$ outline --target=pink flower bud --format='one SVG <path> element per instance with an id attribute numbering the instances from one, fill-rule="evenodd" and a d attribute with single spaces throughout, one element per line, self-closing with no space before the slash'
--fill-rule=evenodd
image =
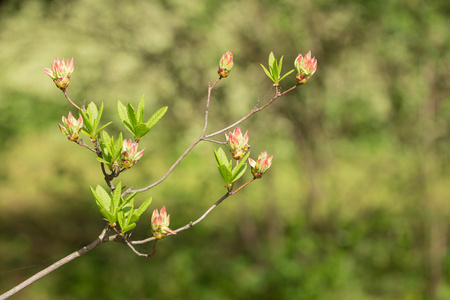
<path id="1" fill-rule="evenodd" d="M 317 61 L 315 58 L 311 58 L 311 51 L 310 51 L 304 56 L 301 55 L 303 54 L 299 54 L 294 63 L 296 69 L 297 69 L 298 73 L 296 77 L 297 82 L 299 85 L 302 84 L 306 83 L 307 79 L 311 77 L 315 72 L 317 68 Z"/>
<path id="2" fill-rule="evenodd" d="M 70 82 L 70 78 L 74 68 L 73 58 L 65 64 L 64 57 L 61 62 L 58 58 L 56 58 L 53 64 L 51 69 L 47 68 L 43 69 L 45 73 L 49 75 L 50 78 L 52 78 L 56 85 L 56 86 L 62 90 L 65 90 L 68 86 Z"/>
<path id="3" fill-rule="evenodd" d="M 168 215 L 166 211 L 165 206 L 163 206 L 160 211 L 160 213 L 159 214 L 157 209 L 154 210 L 152 216 L 151 227 L 153 235 L 156 239 L 161 239 L 163 238 L 170 233 L 171 234 L 176 234 L 176 232 L 172 230 L 168 227 L 170 223 L 170 215 Z"/>
<path id="4" fill-rule="evenodd" d="M 122 164 L 122 168 L 127 169 L 131 168 L 134 164 L 136 164 L 143 155 L 145 148 L 138 152 L 137 153 L 138 143 L 136 142 L 133 143 L 131 139 L 127 141 L 126 138 L 123 142 L 122 153 L 122 158 L 121 160 Z"/>
<path id="5" fill-rule="evenodd" d="M 247 131 L 243 137 L 242 132 L 238 126 L 237 128 L 235 128 L 233 132 L 229 132 L 227 136 L 227 134 L 225 134 L 226 141 L 227 139 L 228 144 L 227 144 L 233 157 L 233 158 L 237 160 L 242 159 L 245 154 L 245 152 L 251 147 L 248 144 L 249 135 Z"/>
<path id="6" fill-rule="evenodd" d="M 222 57 L 220 61 L 218 73 L 219 74 L 221 78 L 226 78 L 229 74 L 234 64 L 233 61 L 233 52 L 231 51 L 227 51 Z"/>
<path id="7" fill-rule="evenodd" d="M 269 157 L 267 153 L 267 151 L 263 152 L 261 152 L 256 162 L 250 158 L 248 160 L 251 167 L 251 171 L 255 179 L 256 178 L 261 178 L 264 174 L 270 167 L 272 163 L 273 156 Z"/>
<path id="8" fill-rule="evenodd" d="M 83 120 L 81 115 L 80 114 L 78 120 L 74 118 L 71 112 L 70 113 L 69 111 L 68 118 L 62 117 L 62 121 L 63 125 L 59 124 L 60 130 L 67 136 L 69 140 L 73 141 L 77 141 L 78 139 L 79 133 L 81 130 L 83 126 Z"/>

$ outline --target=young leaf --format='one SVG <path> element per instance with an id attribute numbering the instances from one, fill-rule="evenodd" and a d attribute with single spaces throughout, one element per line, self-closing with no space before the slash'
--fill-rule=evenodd
<path id="1" fill-rule="evenodd" d="M 146 124 L 140 123 L 142 124 L 138 124 L 135 128 L 135 133 L 134 135 L 137 140 L 138 140 L 148 133 L 150 130 L 150 129 Z"/>
<path id="2" fill-rule="evenodd" d="M 98 184 L 94 193 L 94 191 L 92 187 L 90 188 L 95 198 L 101 205 L 101 207 L 105 209 L 106 211 L 111 212 L 111 199 L 108 193 L 99 185 Z"/>
<path id="3" fill-rule="evenodd" d="M 246 152 L 248 153 L 241 159 L 239 163 L 232 171 L 232 182 L 234 182 L 236 181 L 245 173 L 247 166 L 246 162 L 250 154 L 250 152 Z"/>
<path id="4" fill-rule="evenodd" d="M 140 100 L 138 106 L 137 115 L 136 113 L 138 123 L 143 123 L 144 112 L 144 108 L 145 104 L 144 95 L 143 95 Z"/>
<path id="5" fill-rule="evenodd" d="M 122 123 L 128 122 L 129 123 L 128 115 L 127 114 L 127 110 L 125 106 L 123 105 L 121 101 L 118 101 L 117 106 L 117 110 L 119 118 L 120 119 Z"/>
<path id="6" fill-rule="evenodd" d="M 232 173 L 229 167 L 224 165 L 220 165 L 218 168 L 221 175 L 223 179 L 226 184 L 227 185 L 231 184 L 233 181 L 232 182 L 233 177 Z"/>
<path id="7" fill-rule="evenodd" d="M 228 166 L 229 162 L 227 157 L 225 153 L 222 148 L 218 148 L 218 150 L 214 149 L 214 152 L 217 164 L 219 166 L 223 165 Z"/>
<path id="8" fill-rule="evenodd" d="M 135 215 L 139 218 L 146 210 L 149 206 L 151 203 L 152 199 L 151 197 L 147 199 L 141 204 L 141 206 L 137 209 L 132 213 Z"/>
<path id="9" fill-rule="evenodd" d="M 128 118 L 133 129 L 133 133 L 134 131 L 134 129 L 137 123 L 136 113 L 134 107 L 129 103 L 127 106 L 127 112 Z"/>
<path id="10" fill-rule="evenodd" d="M 263 69 L 268 77 L 273 81 L 275 82 L 275 80 L 273 78 L 271 73 L 265 68 L 263 64 L 260 64 Z"/>
<path id="11" fill-rule="evenodd" d="M 119 182 L 116 186 L 116 187 L 113 194 L 111 205 L 111 210 L 110 210 L 112 214 L 116 214 L 118 208 L 122 199 L 121 196 L 121 192 L 122 188 L 121 186 L 121 182 Z"/>
<path id="12" fill-rule="evenodd" d="M 165 114 L 168 108 L 167 106 L 160 108 L 158 111 L 153 114 L 151 118 L 147 121 L 146 125 L 149 129 L 153 127 Z"/>

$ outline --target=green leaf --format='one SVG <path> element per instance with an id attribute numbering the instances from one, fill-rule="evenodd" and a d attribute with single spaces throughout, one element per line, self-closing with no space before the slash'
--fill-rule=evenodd
<path id="1" fill-rule="evenodd" d="M 142 124 L 138 124 L 135 128 L 135 135 L 134 133 L 135 138 L 139 140 L 141 138 L 145 135 L 150 131 L 150 129 L 146 124 L 140 123 Z"/>
<path id="2" fill-rule="evenodd" d="M 127 114 L 127 110 L 125 106 L 123 105 L 121 101 L 118 101 L 117 106 L 117 110 L 120 121 L 124 124 L 125 124 L 125 122 L 129 123 L 128 115 Z"/>
<path id="3" fill-rule="evenodd" d="M 279 71 L 279 75 L 278 78 L 281 74 L 282 67 L 283 57 L 285 56 L 281 56 L 278 66 Z"/>
<path id="4" fill-rule="evenodd" d="M 151 118 L 147 121 L 146 125 L 149 129 L 153 127 L 165 114 L 168 109 L 168 107 L 166 106 L 161 108 L 158 111 L 153 114 Z"/>
<path id="5" fill-rule="evenodd" d="M 137 224 L 136 223 L 132 223 L 128 225 L 124 228 L 120 227 L 122 228 L 122 233 L 128 232 L 129 231 L 135 228 Z"/>
<path id="6" fill-rule="evenodd" d="M 103 207 L 106 211 L 111 212 L 111 198 L 109 194 L 99 185 L 97 185 L 95 192 L 98 197 L 96 198 L 101 203 L 102 209 Z M 94 196 L 95 198 L 95 195 Z"/>
<path id="7" fill-rule="evenodd" d="M 228 185 L 232 183 L 233 176 L 231 171 L 229 167 L 230 166 L 221 165 L 218 167 L 219 171 L 219 172 L 224 180 L 224 182 Z"/>
<path id="8" fill-rule="evenodd" d="M 90 137 L 92 137 L 93 132 L 94 132 L 92 123 L 87 114 L 87 113 L 82 110 L 80 110 L 80 113 L 83 119 L 83 128 L 84 126 L 83 130 L 86 132 L 84 133 Z"/>
<path id="9" fill-rule="evenodd" d="M 137 119 L 135 110 L 133 106 L 129 103 L 127 106 L 127 113 L 129 121 L 133 129 L 133 133 L 135 128 L 135 127 L 137 123 Z"/>
<path id="10" fill-rule="evenodd" d="M 276 61 L 273 53 L 272 51 L 269 55 L 269 59 L 268 60 L 269 67 L 272 67 L 275 62 L 276 64 Z"/>
<path id="11" fill-rule="evenodd" d="M 143 95 L 140 100 L 138 107 L 137 114 L 136 113 L 138 123 L 143 123 L 144 112 L 144 108 L 145 104 L 144 95 Z"/>
<path id="12" fill-rule="evenodd" d="M 272 74 L 263 66 L 265 65 L 260 64 L 263 69 L 268 77 L 273 81 L 275 80 L 272 78 Z"/>
<path id="13" fill-rule="evenodd" d="M 118 208 L 122 199 L 121 196 L 121 192 L 122 188 L 121 186 L 121 182 L 119 182 L 116 186 L 116 187 L 113 194 L 111 205 L 111 212 L 112 214 L 116 214 Z"/>
<path id="14" fill-rule="evenodd" d="M 113 164 L 111 162 L 106 160 L 102 158 L 97 157 L 96 159 L 100 162 L 104 163 L 108 165 L 109 165 Z"/>
<path id="15" fill-rule="evenodd" d="M 123 201 L 119 207 L 118 210 L 124 210 L 124 207 L 133 203 L 133 200 L 137 193 L 136 191 L 135 193 L 134 193 L 130 195 L 125 199 L 121 198 L 123 199 Z"/>
<path id="16" fill-rule="evenodd" d="M 248 151 L 245 156 L 241 159 L 239 163 L 232 171 L 233 181 L 231 182 L 234 182 L 240 178 L 244 173 L 247 167 L 247 166 L 246 162 L 250 154 L 250 151 Z"/>
<path id="17" fill-rule="evenodd" d="M 101 131 L 113 122 L 110 122 L 104 125 L 100 128 L 96 131 L 99 132 Z"/>
<path id="18" fill-rule="evenodd" d="M 92 102 L 91 103 L 88 107 L 92 104 L 93 110 L 94 112 L 92 116 L 93 116 L 93 130 L 95 134 L 97 131 L 97 129 L 100 123 L 101 118 L 103 111 L 103 102 L 101 103 L 100 108 L 101 109 L 97 109 L 96 105 Z"/>
<path id="19" fill-rule="evenodd" d="M 147 209 L 151 203 L 152 202 L 152 198 L 150 197 L 143 202 L 140 207 L 133 212 L 133 214 L 139 218 Z"/>
<path id="20" fill-rule="evenodd" d="M 221 148 L 216 149 L 218 150 L 214 149 L 214 152 L 217 164 L 219 166 L 223 165 L 228 166 L 229 164 L 228 158 L 227 157 L 225 153 L 222 148 Z"/>

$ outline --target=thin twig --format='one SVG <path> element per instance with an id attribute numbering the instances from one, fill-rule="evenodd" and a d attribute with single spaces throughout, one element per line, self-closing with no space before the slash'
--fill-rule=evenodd
<path id="1" fill-rule="evenodd" d="M 207 135 L 204 135 L 204 131 L 201 136 L 194 141 L 177 160 L 169 169 L 164 175 L 164 176 L 157 181 L 143 188 L 134 190 L 130 188 L 122 193 L 122 198 L 129 194 L 136 192 L 140 193 L 148 190 L 163 182 L 170 174 L 174 169 L 189 153 L 199 142 L 209 140 L 209 138 L 224 132 L 246 120 L 254 114 L 264 109 L 271 104 L 278 98 L 295 89 L 299 85 L 296 85 L 285 91 L 281 93 L 277 90 L 276 94 L 270 101 L 260 108 L 254 107 L 251 112 L 238 121 L 229 126 L 228 126 L 223 129 Z M 204 130 L 206 130 L 208 114 L 209 113 L 205 112 L 205 125 Z M 218 80 L 209 88 L 207 93 L 210 93 L 210 89 L 212 89 L 218 81 Z M 208 102 L 210 98 L 210 94 L 208 94 Z"/>
<path id="2" fill-rule="evenodd" d="M 75 104 L 70 98 L 68 95 L 67 91 L 64 89 L 63 92 L 66 98 L 73 106 L 79 110 L 80 110 L 80 107 Z"/>
<path id="3" fill-rule="evenodd" d="M 287 90 L 282 93 L 280 93 L 277 89 L 277 92 L 275 96 L 268 102 L 264 105 L 262 107 L 258 108 L 255 106 L 252 110 L 252 111 L 242 118 L 236 122 L 220 130 L 205 136 L 205 139 L 207 139 L 214 136 L 224 132 L 234 127 L 243 122 L 256 113 L 264 109 L 271 104 L 277 99 L 282 96 L 296 88 L 299 85 L 296 85 Z"/>
<path id="4" fill-rule="evenodd" d="M 77 142 L 78 145 L 82 146 L 95 153 L 97 153 L 96 150 L 93 149 L 86 144 L 82 139 L 78 139 Z"/>
<path id="5" fill-rule="evenodd" d="M 79 250 L 74 252 L 58 261 L 24 281 L 10 290 L 1 295 L 0 296 L 0 300 L 6 299 L 36 281 L 54 271 L 60 267 L 88 252 L 93 249 L 101 243 L 109 241 L 108 239 L 104 239 L 109 230 L 109 227 L 106 227 L 99 236 L 98 238 L 88 245 Z"/>
<path id="6" fill-rule="evenodd" d="M 205 111 L 205 121 L 203 130 L 201 136 L 203 137 L 205 134 L 207 127 L 208 122 L 208 118 L 210 102 L 211 92 L 214 87 L 219 81 L 222 77 L 219 77 L 214 83 L 212 86 L 209 83 L 208 89 L 208 93 L 206 106 Z"/>

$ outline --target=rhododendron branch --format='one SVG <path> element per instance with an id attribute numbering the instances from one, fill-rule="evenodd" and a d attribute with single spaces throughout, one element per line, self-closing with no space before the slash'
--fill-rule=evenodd
<path id="1" fill-rule="evenodd" d="M 231 193 L 231 195 L 234 195 L 235 194 L 240 190 L 255 180 L 256 178 L 253 177 L 252 179 L 247 182 Z"/>
<path id="2" fill-rule="evenodd" d="M 80 110 L 80 107 L 75 104 L 70 98 L 68 95 L 67 91 L 65 90 L 63 90 L 63 92 L 66 98 L 73 106 L 79 110 Z"/>
<path id="3" fill-rule="evenodd" d="M 205 139 L 209 138 L 224 132 L 238 125 L 246 120 L 256 113 L 264 109 L 268 106 L 270 105 L 276 100 L 282 96 L 293 90 L 299 86 L 297 85 L 281 93 L 277 90 L 276 95 L 269 101 L 266 104 L 259 108 L 256 106 L 245 116 L 236 122 L 220 130 L 205 136 Z"/>
<path id="4" fill-rule="evenodd" d="M 174 169 L 189 153 L 199 142 L 204 141 L 213 141 L 208 139 L 209 138 L 224 132 L 230 129 L 243 122 L 249 118 L 256 113 L 264 109 L 271 104 L 277 99 L 282 96 L 295 89 L 299 85 L 296 85 L 285 91 L 281 93 L 277 90 L 276 95 L 268 102 L 260 108 L 254 107 L 251 112 L 236 122 L 229 126 L 223 129 L 208 135 L 204 135 L 202 131 L 202 135 L 193 142 L 177 160 L 169 169 L 164 175 L 164 176 L 155 182 L 143 188 L 134 190 L 130 188 L 122 193 L 122 198 L 129 194 L 136 192 L 140 193 L 148 190 L 163 182 L 171 173 Z M 208 96 L 207 103 L 209 103 L 210 95 L 211 90 L 219 80 L 217 80 L 214 84 L 208 88 Z M 207 117 L 208 113 L 205 113 L 205 130 L 207 123 Z"/>
<path id="5" fill-rule="evenodd" d="M 98 238 L 88 245 L 78 250 L 59 260 L 53 264 L 24 281 L 18 285 L 6 292 L 0 295 L 0 300 L 6 299 L 36 281 L 54 271 L 60 267 L 64 265 L 86 253 L 97 247 L 100 243 L 112 241 L 106 236 L 110 229 L 108 225 L 101 233 Z"/>
<path id="6" fill-rule="evenodd" d="M 175 230 L 173 230 L 177 233 L 181 232 L 194 226 L 201 222 L 209 213 L 213 210 L 222 202 L 227 198 L 235 194 L 243 188 L 255 180 L 255 178 L 253 178 L 247 182 L 234 191 L 229 191 L 224 195 L 209 208 L 208 209 L 203 215 L 196 220 L 192 222 L 190 222 L 186 225 Z M 149 238 L 143 240 L 133 241 L 129 242 L 132 244 L 142 244 L 147 243 L 151 241 L 156 240 L 153 236 Z M 173 234 L 169 234 L 167 236 L 171 235 Z"/>
<path id="7" fill-rule="evenodd" d="M 79 139 L 75 142 L 79 145 L 82 146 L 95 153 L 96 153 L 98 152 L 94 149 L 90 147 L 85 143 L 84 142 L 82 139 Z"/>
<path id="8" fill-rule="evenodd" d="M 211 92 L 214 87 L 219 81 L 222 77 L 219 77 L 214 83 L 212 86 L 209 83 L 208 89 L 208 93 L 206 106 L 205 111 L 205 122 L 203 130 L 201 136 L 204 136 L 205 134 L 208 122 L 209 107 L 210 103 Z"/>

